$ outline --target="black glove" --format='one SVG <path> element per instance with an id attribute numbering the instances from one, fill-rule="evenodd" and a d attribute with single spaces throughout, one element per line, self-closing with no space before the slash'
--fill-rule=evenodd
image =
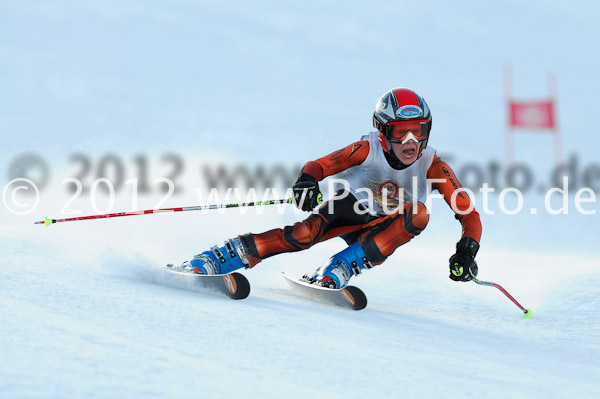
<path id="1" fill-rule="evenodd" d="M 304 211 L 312 211 L 316 206 L 322 202 L 322 196 L 319 187 L 318 181 L 310 175 L 306 173 L 302 173 L 292 188 L 293 192 L 295 206 Z"/>
<path id="2" fill-rule="evenodd" d="M 469 237 L 464 237 L 456 244 L 456 253 L 450 257 L 449 261 L 450 273 L 449 277 L 454 281 L 470 281 L 472 278 L 477 276 L 478 270 L 478 266 L 474 259 L 479 249 L 479 245 L 477 241 Z"/>

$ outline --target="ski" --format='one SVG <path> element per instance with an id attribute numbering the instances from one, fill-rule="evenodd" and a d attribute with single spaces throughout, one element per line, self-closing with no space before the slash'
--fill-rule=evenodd
<path id="1" fill-rule="evenodd" d="M 347 286 L 342 289 L 334 289 L 322 287 L 317 285 L 311 284 L 301 279 L 294 279 L 282 272 L 282 275 L 291 286 L 294 292 L 303 297 L 327 303 L 331 303 L 336 305 L 355 310 L 363 310 L 367 305 L 367 298 L 363 291 L 357 287 L 353 286 Z"/>
<path id="2" fill-rule="evenodd" d="M 164 268 L 174 274 L 188 276 L 196 278 L 199 285 L 209 288 L 214 288 L 230 297 L 230 298 L 238 300 L 248 298 L 250 291 L 250 284 L 246 277 L 238 272 L 234 272 L 229 274 L 207 275 L 199 274 L 173 269 L 172 265 L 168 265 Z"/>

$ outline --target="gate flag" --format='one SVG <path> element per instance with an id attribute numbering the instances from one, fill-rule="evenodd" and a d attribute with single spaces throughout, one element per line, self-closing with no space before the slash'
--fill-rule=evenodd
<path id="1" fill-rule="evenodd" d="M 506 127 L 505 142 L 506 160 L 507 168 L 513 166 L 514 160 L 514 133 L 523 130 L 535 131 L 543 133 L 549 133 L 553 139 L 555 166 L 563 164 L 562 147 L 562 140 L 558 125 L 556 80 L 553 74 L 548 77 L 549 97 L 540 97 L 526 100 L 514 99 L 512 93 L 512 73 L 510 65 L 506 65 L 504 72 L 504 93 L 506 108 Z"/>
<path id="2" fill-rule="evenodd" d="M 549 130 L 549 133 L 554 133 L 553 129 L 555 128 L 554 105 L 552 101 L 524 102 L 520 102 L 510 101 L 510 126 L 515 128 L 530 129 L 542 129 Z"/>

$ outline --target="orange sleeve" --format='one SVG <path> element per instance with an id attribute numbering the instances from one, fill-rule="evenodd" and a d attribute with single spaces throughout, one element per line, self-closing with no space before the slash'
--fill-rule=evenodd
<path id="1" fill-rule="evenodd" d="M 305 164 L 301 173 L 306 173 L 312 176 L 317 180 L 321 180 L 329 176 L 334 175 L 342 171 L 361 164 L 365 161 L 369 153 L 369 141 L 359 141 L 324 157 L 320 158 L 315 161 L 310 161 Z"/>
<path id="2" fill-rule="evenodd" d="M 481 238 L 482 228 L 479 213 L 475 210 L 474 205 L 465 191 L 459 192 L 455 195 L 456 209 L 452 207 L 452 197 L 453 193 L 462 187 L 450 166 L 435 155 L 433 162 L 427 173 L 427 179 L 438 179 L 444 181 L 433 183 L 433 187 L 437 189 L 455 213 L 455 217 L 459 220 L 462 226 L 462 237 L 470 237 L 479 242 Z M 471 208 L 470 212 L 466 211 Z"/>

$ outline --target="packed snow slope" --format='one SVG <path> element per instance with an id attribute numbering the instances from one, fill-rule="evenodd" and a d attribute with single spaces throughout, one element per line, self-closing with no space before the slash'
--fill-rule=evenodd
<path id="1" fill-rule="evenodd" d="M 294 296 L 279 272 L 300 276 L 315 269 L 327 256 L 343 247 L 341 240 L 326 242 L 302 253 L 271 258 L 245 273 L 252 285 L 251 297 L 239 302 L 195 286 L 192 280 L 170 274 L 160 266 L 168 261 L 156 242 L 138 243 L 124 238 L 136 231 L 117 221 L 116 245 L 96 234 L 113 221 L 94 221 L 85 226 L 49 226 L 62 244 L 50 245 L 32 230 L 30 240 L 3 237 L 0 282 L 1 337 L 0 398 L 99 397 L 215 398 L 222 397 L 387 397 L 588 398 L 600 395 L 597 378 L 600 373 L 598 260 L 575 256 L 563 257 L 484 251 L 478 256 L 482 278 L 500 283 L 525 306 L 533 309 L 533 319 L 524 319 L 519 309 L 494 288 L 452 282 L 447 276 L 447 251 L 432 247 L 425 233 L 409 246 L 399 249 L 388 262 L 353 279 L 367 294 L 370 302 L 366 310 L 356 312 Z M 153 215 L 162 219 L 155 228 L 168 230 L 167 215 Z M 240 215 L 221 215 L 227 222 Z M 125 250 L 133 242 L 137 251 Z M 549 266 L 558 263 L 565 267 L 558 269 Z"/>

